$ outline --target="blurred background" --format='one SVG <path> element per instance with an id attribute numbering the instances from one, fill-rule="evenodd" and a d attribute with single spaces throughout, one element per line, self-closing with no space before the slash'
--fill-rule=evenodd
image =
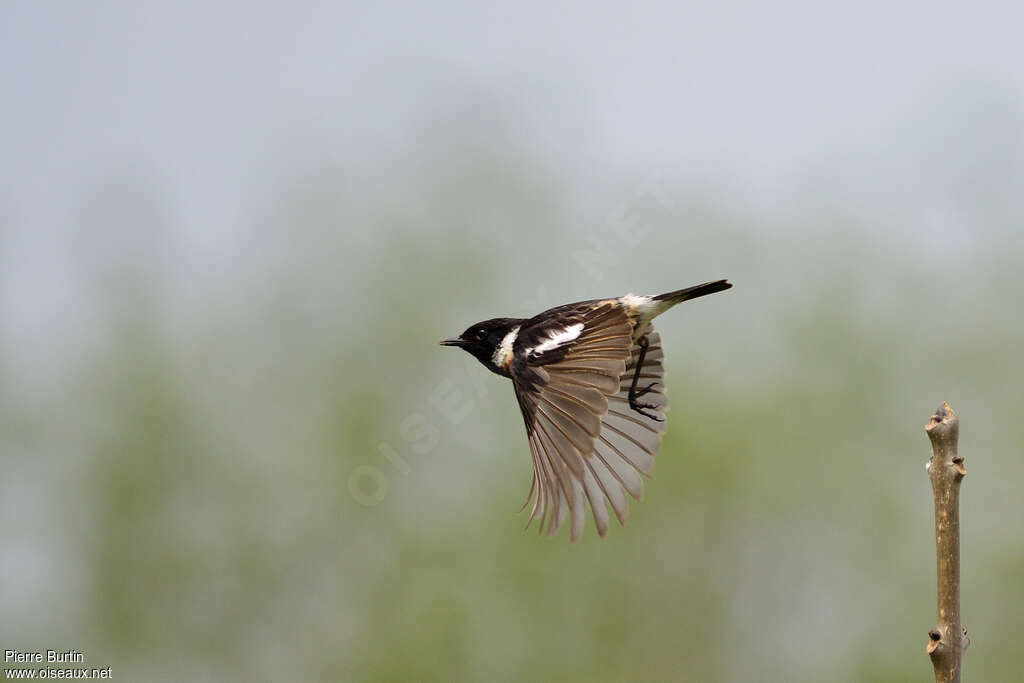
<path id="1" fill-rule="evenodd" d="M 0 9 L 0 487 L 0 648 L 76 650 L 121 681 L 369 680 L 922 681 L 933 675 L 923 647 L 936 618 L 933 524 L 924 424 L 943 399 L 961 414 L 961 450 L 970 473 L 963 486 L 963 617 L 973 641 L 965 666 L 971 680 L 1012 680 L 1024 587 L 1024 530 L 1020 515 L 1024 241 L 1024 58 L 1018 34 L 1024 15 L 1016 4 L 755 3 L 467 4 L 7 2 Z M 727 276 L 735 289 L 680 307 L 661 319 L 673 413 L 645 500 L 599 541 L 590 522 L 580 544 L 522 532 L 532 464 L 510 384 L 437 341 L 484 317 L 529 315 L 564 301 L 675 289 Z"/>

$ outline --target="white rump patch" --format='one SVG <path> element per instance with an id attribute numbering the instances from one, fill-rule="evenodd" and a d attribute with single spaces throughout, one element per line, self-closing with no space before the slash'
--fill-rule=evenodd
<path id="1" fill-rule="evenodd" d="M 663 303 L 655 301 L 653 297 L 629 293 L 617 299 L 625 309 L 634 327 L 634 334 L 645 327 L 652 319 L 665 310 Z"/>
<path id="2" fill-rule="evenodd" d="M 505 367 L 512 358 L 513 354 L 513 345 L 518 334 L 520 326 L 516 326 L 509 332 L 505 335 L 492 357 L 492 362 L 499 367 Z"/>
<path id="3" fill-rule="evenodd" d="M 529 351 L 534 354 L 540 354 L 560 347 L 578 338 L 584 328 L 584 323 L 576 323 L 554 333 L 534 348 Z"/>
<path id="4" fill-rule="evenodd" d="M 652 306 L 653 297 L 647 296 L 635 295 L 631 293 L 619 298 L 620 303 L 626 308 L 630 316 L 641 317 L 648 313 Z"/>

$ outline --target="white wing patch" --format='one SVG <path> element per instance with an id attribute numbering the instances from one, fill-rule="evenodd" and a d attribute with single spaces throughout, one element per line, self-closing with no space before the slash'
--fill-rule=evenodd
<path id="1" fill-rule="evenodd" d="M 579 337 L 584 328 L 584 323 L 576 323 L 558 331 L 553 332 L 550 336 L 535 347 L 529 350 L 528 353 L 536 356 L 548 351 L 556 349 L 571 342 Z"/>
<path id="2" fill-rule="evenodd" d="M 505 335 L 492 357 L 492 362 L 499 367 L 506 367 L 513 356 L 513 345 L 518 334 L 520 326 L 516 326 Z"/>

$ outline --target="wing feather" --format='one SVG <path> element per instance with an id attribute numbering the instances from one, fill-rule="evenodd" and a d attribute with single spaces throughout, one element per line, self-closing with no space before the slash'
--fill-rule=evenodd
<path id="1" fill-rule="evenodd" d="M 534 469 L 530 492 L 522 508 L 534 501 L 527 526 L 539 518 L 541 531 L 553 535 L 569 520 L 571 542 L 582 536 L 588 504 L 600 537 L 607 533 L 609 519 L 608 504 L 621 524 L 625 524 L 629 513 L 627 493 L 635 499 L 643 499 L 643 476 L 651 473 L 665 424 L 630 409 L 627 397 L 640 350 L 633 340 L 633 330 L 621 306 L 607 305 L 579 314 L 584 326 L 578 337 L 559 351 L 558 356 L 530 357 L 519 366 L 514 361 L 511 373 L 527 427 Z M 652 411 L 660 417 L 667 408 L 663 379 L 663 352 L 659 336 L 648 323 L 644 331 L 649 341 L 638 387 L 652 386 L 641 400 L 653 406 Z"/>
<path id="2" fill-rule="evenodd" d="M 571 487 L 571 480 L 567 471 L 565 460 L 572 456 L 572 447 L 563 441 L 560 445 L 569 452 L 559 452 L 559 445 L 556 444 L 543 420 L 538 419 L 538 428 L 542 448 L 540 452 L 541 459 L 544 464 L 551 478 L 550 495 L 555 505 L 554 512 L 558 512 L 559 496 L 564 496 L 568 498 Z"/>

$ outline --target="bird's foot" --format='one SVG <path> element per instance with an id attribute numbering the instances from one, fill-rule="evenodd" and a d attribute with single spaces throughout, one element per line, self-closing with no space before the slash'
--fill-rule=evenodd
<path id="1" fill-rule="evenodd" d="M 646 403 L 641 403 L 637 401 L 638 398 L 650 392 L 657 382 L 653 382 L 640 390 L 637 390 L 637 386 L 649 344 L 648 338 L 644 335 L 638 339 L 636 342 L 640 349 L 635 367 L 634 368 L 634 373 L 628 396 L 630 408 L 650 419 L 660 422 L 664 421 L 665 418 L 648 411 L 656 409 L 656 406 Z"/>
<path id="2" fill-rule="evenodd" d="M 654 382 L 641 389 L 630 393 L 629 400 L 630 408 L 644 416 L 659 422 L 664 421 L 665 418 L 652 412 L 647 411 L 656 410 L 657 406 L 647 403 L 642 403 L 636 400 L 640 397 L 650 392 L 658 383 Z"/>
<path id="3" fill-rule="evenodd" d="M 664 417 L 650 411 L 658 408 L 654 405 L 646 403 L 641 403 L 630 400 L 630 407 L 635 411 L 648 418 L 658 422 L 662 422 L 666 419 Z"/>

